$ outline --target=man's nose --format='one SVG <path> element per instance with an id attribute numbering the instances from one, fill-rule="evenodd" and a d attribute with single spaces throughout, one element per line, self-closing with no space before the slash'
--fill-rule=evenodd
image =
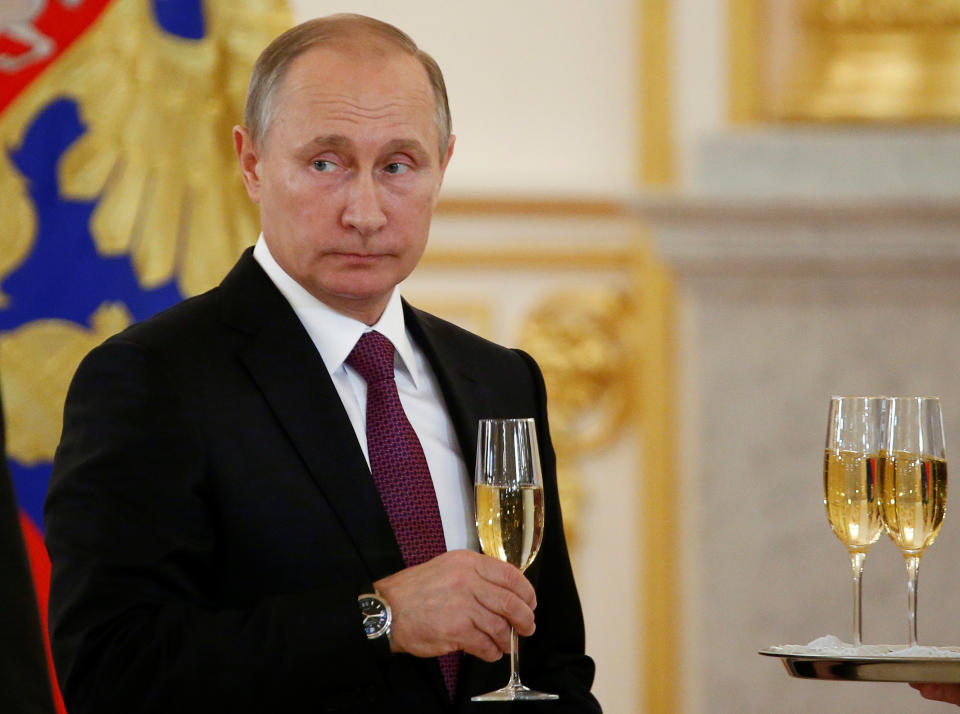
<path id="1" fill-rule="evenodd" d="M 385 225 L 387 219 L 381 205 L 380 190 L 373 176 L 365 172 L 360 172 L 350 183 L 347 192 L 346 203 L 342 215 L 342 222 L 345 227 L 355 230 L 365 237 L 372 235 Z"/>

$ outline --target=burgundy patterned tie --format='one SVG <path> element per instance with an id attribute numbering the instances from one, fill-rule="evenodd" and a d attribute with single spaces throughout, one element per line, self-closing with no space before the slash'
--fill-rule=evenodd
<path id="1" fill-rule="evenodd" d="M 362 335 L 346 361 L 367 383 L 366 434 L 371 472 L 406 566 L 411 568 L 447 551 L 436 494 L 421 444 L 402 407 L 394 378 L 394 348 L 389 339 L 373 330 Z M 456 652 L 439 657 L 440 666 L 450 697 L 454 696 L 461 655 Z"/>

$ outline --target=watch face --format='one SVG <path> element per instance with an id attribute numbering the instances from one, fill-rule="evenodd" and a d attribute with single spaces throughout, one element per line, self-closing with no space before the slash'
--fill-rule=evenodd
<path id="1" fill-rule="evenodd" d="M 388 615 L 383 603 L 379 599 L 368 597 L 359 599 L 359 604 L 363 618 L 363 628 L 368 638 L 373 637 L 379 634 L 385 629 L 388 619 Z"/>

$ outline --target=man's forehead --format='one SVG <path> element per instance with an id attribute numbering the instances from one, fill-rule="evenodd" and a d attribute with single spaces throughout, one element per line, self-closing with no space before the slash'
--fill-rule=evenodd
<path id="1" fill-rule="evenodd" d="M 386 124 L 405 125 L 427 123 L 435 130 L 435 98 L 426 73 L 416 58 L 396 51 L 387 56 L 380 54 L 345 52 L 324 47 L 311 50 L 297 59 L 279 88 L 276 101 L 278 121 L 296 116 L 315 121 L 344 121 L 348 123 L 376 121 Z"/>
<path id="2" fill-rule="evenodd" d="M 362 127 L 365 138 L 375 140 L 410 139 L 429 149 L 431 157 L 440 135 L 437 98 L 427 70 L 418 57 L 394 46 L 336 42 L 312 47 L 293 60 L 276 89 L 273 115 L 264 134 L 266 140 L 278 124 L 296 129 L 298 150 L 306 150 L 314 136 L 338 134 L 357 137 L 356 130 Z M 440 147 L 437 159 L 442 162 L 446 147 Z"/>
<path id="3" fill-rule="evenodd" d="M 394 47 L 346 44 L 338 42 L 309 49 L 294 60 L 281 86 L 281 93 L 286 85 L 314 85 L 321 90 L 326 87 L 334 88 L 338 91 L 348 89 L 359 95 L 366 90 L 393 91 L 419 95 L 421 100 L 432 102 L 433 93 L 426 70 L 417 58 Z"/>

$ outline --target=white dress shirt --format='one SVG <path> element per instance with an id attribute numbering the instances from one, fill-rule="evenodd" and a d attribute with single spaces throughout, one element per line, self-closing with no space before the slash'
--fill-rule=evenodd
<path id="1" fill-rule="evenodd" d="M 395 378 L 402 406 L 421 443 L 435 488 L 447 549 L 479 549 L 475 523 L 472 481 L 462 458 L 454 428 L 432 369 L 422 352 L 406 331 L 399 291 L 395 288 L 381 319 L 372 327 L 337 312 L 316 298 L 285 272 L 275 260 L 261 234 L 252 254 L 290 304 L 316 347 L 330 375 L 352 425 L 369 467 L 366 433 L 366 382 L 345 361 L 360 337 L 367 331 L 374 330 L 388 338 L 395 347 Z"/>

